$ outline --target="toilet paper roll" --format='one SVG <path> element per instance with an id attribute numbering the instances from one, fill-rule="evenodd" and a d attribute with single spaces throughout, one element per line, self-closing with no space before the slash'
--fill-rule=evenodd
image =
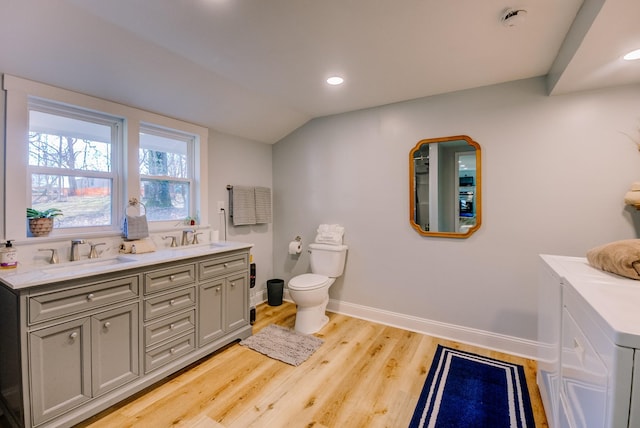
<path id="1" fill-rule="evenodd" d="M 296 241 L 291 241 L 289 244 L 289 254 L 292 255 L 300 254 L 302 252 L 301 243 L 302 242 Z"/>

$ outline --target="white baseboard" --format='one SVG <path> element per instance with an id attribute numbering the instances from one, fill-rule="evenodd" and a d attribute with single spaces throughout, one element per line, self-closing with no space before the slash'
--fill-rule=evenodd
<path id="1" fill-rule="evenodd" d="M 415 332 L 494 350 L 505 353 L 531 359 L 537 359 L 538 342 L 485 331 L 402 314 L 346 302 L 330 299 L 327 307 L 329 311 Z M 252 297 L 252 305 L 266 301 L 266 292 Z M 292 302 L 287 289 L 285 289 L 283 299 Z"/>

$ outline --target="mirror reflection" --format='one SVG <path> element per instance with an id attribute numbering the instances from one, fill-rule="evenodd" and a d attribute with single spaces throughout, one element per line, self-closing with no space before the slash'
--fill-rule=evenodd
<path id="1" fill-rule="evenodd" d="M 410 174 L 410 223 L 421 235 L 461 238 L 467 238 L 479 228 L 481 221 L 481 180 L 480 145 L 467 136 L 452 136 L 448 137 L 420 140 L 410 152 L 409 166 Z"/>

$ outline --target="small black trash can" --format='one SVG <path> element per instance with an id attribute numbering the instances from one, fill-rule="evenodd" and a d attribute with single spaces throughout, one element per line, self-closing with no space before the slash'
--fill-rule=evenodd
<path id="1" fill-rule="evenodd" d="M 271 279 L 267 281 L 268 303 L 271 306 L 278 306 L 282 304 L 283 298 L 284 280 L 280 279 Z"/>

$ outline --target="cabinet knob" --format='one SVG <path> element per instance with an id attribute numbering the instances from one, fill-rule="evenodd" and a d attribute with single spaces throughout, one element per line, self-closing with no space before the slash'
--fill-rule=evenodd
<path id="1" fill-rule="evenodd" d="M 228 267 L 228 263 L 224 263 L 224 267 L 227 268 Z"/>
<path id="2" fill-rule="evenodd" d="M 170 275 L 169 278 L 170 281 L 174 281 L 175 277 L 175 275 Z"/>
<path id="3" fill-rule="evenodd" d="M 171 323 L 173 324 L 170 324 L 169 328 L 172 330 L 176 329 L 175 328 L 175 324 Z"/>
<path id="4" fill-rule="evenodd" d="M 171 348 L 170 351 L 171 354 L 175 354 L 176 350 L 175 348 Z"/>
<path id="5" fill-rule="evenodd" d="M 95 297 L 93 293 L 91 293 L 87 295 L 86 299 L 89 301 L 93 301 L 94 297 Z"/>
<path id="6" fill-rule="evenodd" d="M 77 332 L 72 332 L 69 336 L 70 339 L 73 340 L 77 338 L 78 334 Z"/>
<path id="7" fill-rule="evenodd" d="M 231 282 L 230 285 L 231 287 L 235 287 L 235 282 Z"/>
<path id="8" fill-rule="evenodd" d="M 219 288 L 221 287 L 216 287 L 215 291 L 217 292 L 215 293 L 219 293 L 221 289 Z"/>
<path id="9" fill-rule="evenodd" d="M 175 305 L 175 299 L 171 299 L 169 302 L 170 307 L 171 306 Z"/>
<path id="10" fill-rule="evenodd" d="M 104 328 L 106 329 L 110 328 L 111 325 L 110 322 L 105 322 L 104 324 Z"/>

